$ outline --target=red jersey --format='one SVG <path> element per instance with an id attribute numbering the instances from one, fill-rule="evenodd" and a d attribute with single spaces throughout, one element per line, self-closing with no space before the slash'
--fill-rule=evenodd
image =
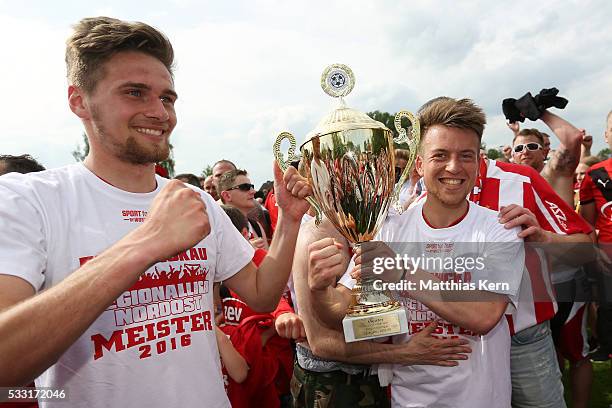
<path id="1" fill-rule="evenodd" d="M 268 210 L 270 217 L 272 233 L 274 233 L 275 228 L 277 223 L 278 215 L 278 206 L 275 197 L 274 190 L 271 190 L 268 194 L 266 198 L 264 203 L 264 207 Z"/>
<path id="2" fill-rule="evenodd" d="M 234 293 L 230 290 L 231 297 L 222 299 L 225 323 L 220 328 L 230 339 L 234 347 L 245 358 L 250 368 L 247 378 L 242 384 L 236 384 L 224 371 L 224 375 L 228 378 L 227 392 L 232 406 L 237 408 L 250 407 L 256 401 L 255 405 L 274 408 L 280 406 L 278 396 L 289 392 L 289 381 L 292 375 L 293 367 L 293 352 L 289 340 L 281 338 L 277 335 L 272 336 L 262 348 L 261 334 L 274 326 L 274 319 L 287 312 L 293 312 L 286 295 L 282 296 L 276 309 L 271 314 L 260 314 L 254 311 Z M 261 264 L 267 253 L 264 249 L 256 249 L 253 260 L 257 267 Z"/>
<path id="3" fill-rule="evenodd" d="M 481 160 L 479 176 L 470 199 L 481 205 L 494 210 L 512 204 L 520 205 L 534 213 L 541 227 L 545 230 L 560 234 L 590 233 L 593 229 L 565 203 L 539 173 L 529 166 L 501 162 Z M 523 279 L 520 286 L 521 299 L 536 299 L 537 301 L 520 301 L 513 315 L 507 317 L 512 334 L 550 319 L 555 315 L 557 308 L 548 263 L 543 253 L 537 252 L 531 248 L 526 248 L 526 263 L 529 279 Z"/>
<path id="4" fill-rule="evenodd" d="M 224 315 L 224 325 L 235 326 L 239 325 L 241 321 L 251 316 L 259 314 L 250 308 L 236 293 L 231 290 L 229 290 L 231 296 L 223 298 L 221 301 Z M 281 298 L 277 307 L 271 314 L 274 319 L 281 315 L 281 314 L 294 311 L 289 302 L 287 294 L 284 294 Z M 259 267 L 268 252 L 260 248 L 256 249 L 252 260 L 255 265 Z M 220 327 L 228 335 L 233 331 L 231 328 L 226 330 L 224 327 Z"/>
<path id="5" fill-rule="evenodd" d="M 590 167 L 583 180 L 580 187 L 580 204 L 582 205 L 594 202 L 596 207 L 596 223 L 595 228 L 599 231 L 598 238 L 599 242 L 612 242 L 612 185 L 609 174 L 612 174 L 612 158 L 607 160 L 597 163 Z"/>

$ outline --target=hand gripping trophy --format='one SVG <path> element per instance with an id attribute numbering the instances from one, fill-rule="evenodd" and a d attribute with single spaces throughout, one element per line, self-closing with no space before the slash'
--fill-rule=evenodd
<path id="1" fill-rule="evenodd" d="M 309 201 L 316 213 L 317 226 L 323 216 L 327 217 L 341 234 L 350 242 L 354 249 L 375 237 L 386 217 L 390 205 L 394 202 L 395 208 L 401 213 L 402 209 L 399 200 L 399 191 L 407 179 L 415 158 L 420 136 L 419 121 L 409 111 L 400 111 L 395 118 L 395 126 L 400 136 L 394 139 L 391 131 L 383 124 L 354 109 L 347 107 L 343 98 L 351 92 L 355 82 L 352 70 L 345 65 L 333 64 L 325 69 L 321 78 L 321 86 L 328 95 L 339 99 L 339 106 L 324 117 L 313 131 L 307 135 L 307 141 L 300 147 L 303 170 L 314 190 L 314 197 L 309 197 Z M 407 320 L 403 308 L 388 292 L 374 290 L 373 277 L 363 277 L 352 290 L 353 301 L 343 321 L 345 340 L 349 342 L 393 335 L 407 332 Z M 283 132 L 278 136 L 274 145 L 275 158 L 283 170 L 298 159 L 295 155 L 296 140 L 291 133 Z M 397 184 L 395 184 L 395 167 L 394 142 L 408 144 L 410 154 L 408 162 Z M 290 144 L 287 160 L 283 156 L 279 148 L 284 139 L 288 139 Z M 412 125 L 410 138 L 401 126 L 401 118 L 408 118 Z"/>

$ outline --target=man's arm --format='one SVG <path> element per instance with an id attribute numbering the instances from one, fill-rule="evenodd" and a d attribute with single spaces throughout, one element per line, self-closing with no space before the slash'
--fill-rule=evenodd
<path id="1" fill-rule="evenodd" d="M 464 293 L 460 291 L 445 292 L 436 290 L 410 290 L 410 297 L 423 303 L 433 312 L 452 323 L 463 327 L 479 334 L 485 334 L 495 326 L 505 311 L 508 301 L 507 296 L 484 291 L 475 290 Z M 340 323 L 345 314 L 351 298 L 349 289 L 340 285 L 336 288 L 332 288 L 331 279 L 326 279 L 336 271 L 343 268 L 334 265 L 330 268 L 329 258 L 330 254 L 334 254 L 336 246 L 332 239 L 328 238 L 315 242 L 309 246 L 309 280 L 316 276 L 318 280 L 314 283 L 309 283 L 313 303 L 317 305 L 316 312 L 322 322 L 332 328 L 340 327 Z M 394 270 L 385 275 L 374 275 L 370 260 L 366 266 L 362 265 L 362 259 L 386 258 L 390 256 L 389 251 L 393 253 L 392 258 L 396 255 L 386 245 L 372 245 L 367 256 L 358 249 L 356 256 L 354 269 L 350 272 L 352 277 L 371 276 L 391 282 L 396 282 Z M 418 269 L 413 273 L 405 274 L 405 280 L 413 282 L 418 289 L 420 281 L 432 281 L 437 283 L 441 281 L 429 272 Z M 478 299 L 478 301 L 465 301 L 461 299 Z"/>
<path id="2" fill-rule="evenodd" d="M 520 131 L 520 126 L 519 122 L 506 122 L 507 127 L 512 131 L 514 137 L 518 136 L 518 134 Z"/>
<path id="3" fill-rule="evenodd" d="M 545 173 L 551 173 L 544 176 L 548 179 L 561 176 L 573 178 L 574 172 L 579 162 L 580 156 L 580 148 L 583 136 L 583 132 L 562 118 L 546 110 L 542 115 L 540 119 L 550 128 L 560 141 L 560 145 L 555 151 L 550 161 L 544 170 Z"/>
<path id="4" fill-rule="evenodd" d="M 332 329 L 341 329 L 343 319 L 352 300 L 351 290 L 342 285 L 335 285 L 339 278 L 345 273 L 348 264 L 343 254 L 343 246 L 333 238 L 325 238 L 318 240 L 310 240 L 310 244 L 302 246 L 307 248 L 306 255 L 306 266 L 300 265 L 307 270 L 306 280 L 309 291 L 307 296 L 311 297 L 311 302 L 318 306 L 313 309 L 321 323 Z"/>
<path id="5" fill-rule="evenodd" d="M 0 312 L 26 299 L 35 295 L 36 293 L 31 284 L 19 277 L 8 275 L 0 275 Z"/>
<path id="6" fill-rule="evenodd" d="M 556 262 L 566 265 L 581 266 L 596 259 L 595 247 L 591 236 L 584 233 L 564 234 L 560 234 L 545 230 L 540 226 L 536 217 L 529 209 L 514 204 L 500 208 L 499 217 L 499 221 L 505 228 L 509 229 L 521 226 L 522 230 L 518 236 L 545 249 L 547 254 Z"/>
<path id="7" fill-rule="evenodd" d="M 591 155 L 591 149 L 593 141 L 593 139 L 591 135 L 587 135 L 585 129 L 581 129 L 582 134 L 581 149 L 580 161 Z"/>
<path id="8" fill-rule="evenodd" d="M 495 327 L 506 310 L 509 299 L 505 294 L 500 294 L 484 290 L 473 289 L 465 291 L 436 289 L 440 286 L 441 280 L 433 274 L 423 270 L 417 265 L 403 271 L 402 278 L 406 284 L 411 284 L 413 289 L 408 292 L 409 297 L 422 303 L 437 315 L 450 322 L 479 334 L 485 334 Z M 398 273 L 395 269 L 386 271 L 380 274 L 374 272 L 372 260 L 377 259 L 394 258 L 398 255 L 384 243 L 380 242 L 375 245 L 364 246 L 357 251 L 355 259 L 355 265 L 351 272 L 351 277 L 369 276 L 389 282 L 399 282 Z M 489 254 L 486 261 L 491 271 L 498 271 L 496 275 L 492 275 L 489 279 L 499 274 L 500 268 L 507 266 L 507 259 L 511 259 L 521 264 L 523 256 L 522 242 L 513 237 L 513 242 L 504 243 L 501 251 L 491 250 L 494 254 Z M 520 281 L 520 276 L 509 276 L 504 279 L 512 280 L 517 288 Z M 509 238 L 508 233 L 504 232 L 505 238 Z M 422 285 L 431 281 L 432 285 Z"/>
<path id="9" fill-rule="evenodd" d="M 289 167 L 284 176 L 275 162 L 274 169 L 276 198 L 279 208 L 278 220 L 273 239 L 268 252 L 258 269 L 250 263 L 233 276 L 225 281 L 225 285 L 236 292 L 252 309 L 262 312 L 270 312 L 275 309 L 286 286 L 291 269 L 293 254 L 302 216 L 307 210 L 310 205 L 303 199 L 311 193 L 311 189 L 304 178 L 300 177 L 295 168 Z"/>
<path id="10" fill-rule="evenodd" d="M 459 365 L 457 360 L 467 360 L 471 350 L 466 339 L 439 339 L 432 336 L 437 326 L 436 322 L 432 322 L 421 331 L 413 335 L 407 343 L 397 344 L 387 344 L 365 341 L 346 343 L 341 332 L 320 326 L 317 330 L 313 330 L 312 341 L 308 342 L 313 354 L 321 358 L 355 364 L 383 364 L 422 365 L 432 365 L 450 367 Z"/>
<path id="11" fill-rule="evenodd" d="M 179 180 L 172 180 L 162 190 L 154 201 L 145 222 L 108 249 L 88 262 L 55 286 L 35 296 L 33 288 L 20 278 L 2 275 L 0 281 L 0 319 L 0 386 L 14 386 L 27 384 L 54 363 L 119 295 L 133 285 L 144 271 L 159 260 L 166 259 L 183 250 L 191 247 L 208 235 L 210 228 L 205 206 L 198 193 L 186 187 Z"/>
<path id="12" fill-rule="evenodd" d="M 228 374 L 235 382 L 240 384 L 245 381 L 248 375 L 249 367 L 245 359 L 235 348 L 225 333 L 217 327 L 215 327 L 216 338 L 221 360 Z"/>
<path id="13" fill-rule="evenodd" d="M 428 272 L 418 269 L 404 276 L 407 282 L 414 282 L 416 289 L 410 291 L 410 298 L 419 301 L 440 317 L 454 324 L 472 331 L 477 334 L 486 334 L 497 325 L 506 310 L 509 300 L 506 295 L 480 290 L 461 291 L 457 290 L 446 291 L 421 289 L 420 282 L 428 282 L 441 283 L 440 279 Z M 360 266 L 356 265 L 355 273 Z M 358 276 L 358 273 L 353 275 Z"/>

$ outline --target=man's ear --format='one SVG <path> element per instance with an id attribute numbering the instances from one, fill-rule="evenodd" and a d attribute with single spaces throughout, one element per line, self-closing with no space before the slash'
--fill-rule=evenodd
<path id="1" fill-rule="evenodd" d="M 421 177 L 425 176 L 423 174 L 423 161 L 422 157 L 420 153 L 417 153 L 415 164 L 415 168 L 419 176 Z"/>
<path id="2" fill-rule="evenodd" d="M 84 119 L 90 119 L 90 114 L 84 94 L 82 90 L 74 85 L 70 85 L 68 88 L 68 100 L 70 108 L 79 118 Z"/>
<path id="3" fill-rule="evenodd" d="M 223 203 L 227 203 L 231 201 L 231 197 L 230 196 L 229 191 L 222 191 L 220 194 L 220 196 L 222 200 Z"/>

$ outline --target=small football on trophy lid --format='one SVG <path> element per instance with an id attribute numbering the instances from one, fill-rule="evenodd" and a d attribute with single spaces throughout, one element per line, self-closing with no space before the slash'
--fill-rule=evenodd
<path id="1" fill-rule="evenodd" d="M 355 79 L 352 69 L 343 64 L 331 64 L 323 72 L 321 78 L 321 86 L 324 92 L 330 96 L 339 99 L 339 104 L 331 111 L 323 116 L 315 128 L 306 135 L 306 144 L 315 136 L 320 136 L 332 133 L 361 129 L 384 129 L 388 130 L 384 124 L 374 120 L 364 113 L 355 109 L 347 107 L 344 98 L 352 91 L 355 84 Z"/>
<path id="2" fill-rule="evenodd" d="M 355 82 L 353 71 L 347 66 L 343 64 L 332 64 L 323 71 L 321 78 L 321 85 L 325 93 L 333 97 L 343 97 L 348 95 L 353 89 Z"/>

